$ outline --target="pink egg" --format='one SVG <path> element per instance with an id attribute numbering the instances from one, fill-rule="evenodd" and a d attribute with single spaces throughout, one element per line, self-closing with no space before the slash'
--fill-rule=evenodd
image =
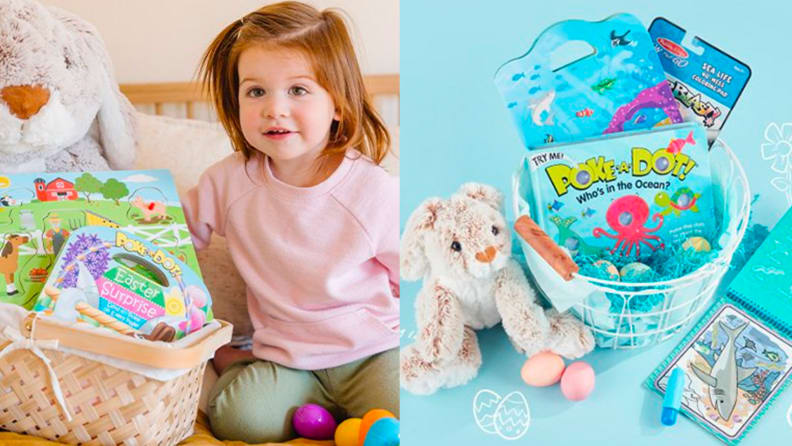
<path id="1" fill-rule="evenodd" d="M 564 367 L 563 359 L 558 355 L 548 351 L 538 353 L 526 360 L 521 370 L 521 376 L 524 382 L 529 385 L 542 387 L 552 385 L 558 382 L 561 378 Z"/>
<path id="2" fill-rule="evenodd" d="M 585 362 L 581 361 L 577 361 L 567 366 L 562 376 L 560 385 L 563 395 L 568 399 L 572 401 L 580 401 L 585 399 L 593 391 L 595 383 L 595 373 L 591 366 Z"/>
<path id="3" fill-rule="evenodd" d="M 333 415 L 323 407 L 316 404 L 309 403 L 301 406 L 294 412 L 292 422 L 297 434 L 308 439 L 322 440 L 333 439 L 337 425 Z"/>
<path id="4" fill-rule="evenodd" d="M 185 293 L 190 296 L 191 299 L 194 306 L 198 308 L 202 308 L 207 305 L 207 300 L 206 295 L 201 288 L 194 285 L 190 285 L 185 288 Z"/>

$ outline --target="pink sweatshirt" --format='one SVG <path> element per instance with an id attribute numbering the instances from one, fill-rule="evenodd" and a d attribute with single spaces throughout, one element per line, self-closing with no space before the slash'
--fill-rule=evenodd
<path id="1" fill-rule="evenodd" d="M 196 249 L 207 247 L 212 231 L 226 238 L 229 252 L 247 287 L 247 303 L 254 329 L 253 352 L 256 357 L 294 368 L 312 370 L 337 366 L 396 347 L 399 343 L 398 259 L 399 255 L 399 180 L 355 151 L 350 151 L 335 172 L 321 184 L 305 188 L 291 186 L 274 178 L 267 162 L 252 160 L 246 163 L 241 153 L 234 153 L 208 168 L 183 200 L 185 215 Z"/>

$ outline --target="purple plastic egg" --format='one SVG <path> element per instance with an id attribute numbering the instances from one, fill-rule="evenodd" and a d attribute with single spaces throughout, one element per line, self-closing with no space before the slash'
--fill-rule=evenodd
<path id="1" fill-rule="evenodd" d="M 336 422 L 331 414 L 324 408 L 316 404 L 305 404 L 297 409 L 293 416 L 293 425 L 298 435 L 309 439 L 320 440 L 332 439 L 336 428 Z"/>

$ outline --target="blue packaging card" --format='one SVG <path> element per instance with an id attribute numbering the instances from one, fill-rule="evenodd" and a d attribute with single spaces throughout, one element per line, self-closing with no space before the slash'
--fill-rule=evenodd
<path id="1" fill-rule="evenodd" d="M 647 255 L 660 248 L 680 245 L 689 237 L 707 235 L 707 227 L 714 219 L 710 164 L 704 129 L 697 123 L 685 123 L 654 130 L 623 133 L 617 137 L 598 137 L 575 143 L 561 144 L 531 151 L 524 158 L 523 173 L 529 176 L 531 197 L 525 197 L 537 222 L 559 245 L 568 248 L 572 254 L 599 255 L 605 251 Z"/>
<path id="2" fill-rule="evenodd" d="M 565 21 L 553 25 L 541 33 L 527 53 L 501 66 L 495 75 L 495 83 L 502 96 L 526 147 L 531 149 L 553 142 L 570 142 L 597 135 L 649 128 L 661 125 L 682 122 L 682 116 L 666 81 L 666 76 L 648 33 L 637 17 L 627 14 L 617 14 L 599 22 L 576 20 Z M 589 55 L 555 68 L 558 55 L 574 44 L 578 44 L 588 49 Z"/>
<path id="3" fill-rule="evenodd" d="M 692 47 L 686 47 L 683 43 L 686 33 L 684 29 L 663 18 L 656 18 L 648 29 L 674 96 L 680 105 L 680 109 L 686 121 L 698 121 L 707 128 L 709 144 L 712 144 L 750 78 L 751 70 L 747 65 L 698 37 L 691 38 Z"/>

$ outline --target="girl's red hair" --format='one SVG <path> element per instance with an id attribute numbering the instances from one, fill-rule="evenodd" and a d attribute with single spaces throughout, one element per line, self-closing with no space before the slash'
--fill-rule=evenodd
<path id="1" fill-rule="evenodd" d="M 215 106 L 220 121 L 229 135 L 235 151 L 241 151 L 248 160 L 256 151 L 245 139 L 241 130 L 239 112 L 239 81 L 237 65 L 241 52 L 253 45 L 271 45 L 301 51 L 308 59 L 320 85 L 329 92 L 340 115 L 339 121 L 333 121 L 328 144 L 322 154 L 343 153 L 351 146 L 379 164 L 387 153 L 391 138 L 384 124 L 368 97 L 353 46 L 342 16 L 334 10 L 319 10 L 300 2 L 288 1 L 262 7 L 229 25 L 219 33 L 203 55 L 200 66 L 200 77 Z"/>

